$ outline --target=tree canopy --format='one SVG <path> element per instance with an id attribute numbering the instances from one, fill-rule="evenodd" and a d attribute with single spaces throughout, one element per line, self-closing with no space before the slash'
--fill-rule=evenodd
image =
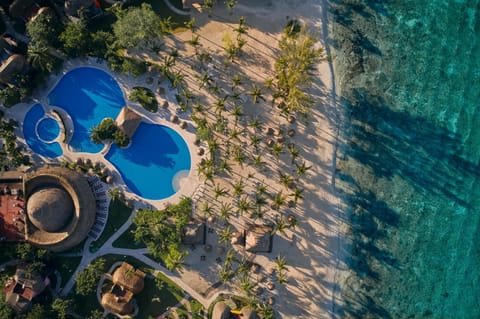
<path id="1" fill-rule="evenodd" d="M 64 50 L 66 54 L 72 57 L 76 57 L 81 56 L 89 52 L 90 34 L 87 29 L 84 22 L 80 20 L 81 21 L 71 22 L 66 25 L 64 31 L 60 35 L 60 40 L 62 41 Z"/>
<path id="2" fill-rule="evenodd" d="M 105 270 L 105 259 L 99 258 L 92 263 L 76 277 L 76 292 L 80 295 L 84 296 L 94 292 L 99 279 L 101 275 Z"/>
<path id="3" fill-rule="evenodd" d="M 139 210 L 132 221 L 136 226 L 133 232 L 135 240 L 144 242 L 151 254 L 155 257 L 164 260 L 166 267 L 170 269 L 178 269 L 182 262 L 185 252 L 180 251 L 181 236 L 183 228 L 191 216 L 192 208 L 192 202 L 190 198 L 184 198 L 178 204 L 170 206 L 161 211 Z"/>
<path id="4" fill-rule="evenodd" d="M 148 47 L 152 47 L 156 40 L 160 38 L 162 34 L 161 27 L 162 23 L 160 18 L 153 10 L 150 4 L 144 3 L 139 7 L 133 7 L 126 10 L 119 10 L 117 13 L 118 19 L 113 26 L 113 30 L 116 40 L 117 45 L 123 48 L 129 48 L 144 44 Z"/>
<path id="5" fill-rule="evenodd" d="M 30 37 L 30 44 L 43 46 L 51 48 L 57 44 L 59 34 L 61 31 L 61 24 L 55 15 L 47 12 L 39 15 L 33 19 L 28 22 L 26 26 L 28 36 Z"/>
<path id="6" fill-rule="evenodd" d="M 110 118 L 105 118 L 99 125 L 93 128 L 91 136 L 91 140 L 95 143 L 99 144 L 107 140 L 112 140 L 121 147 L 125 147 L 129 144 L 130 140 L 126 134 L 117 127 L 114 120 Z"/>

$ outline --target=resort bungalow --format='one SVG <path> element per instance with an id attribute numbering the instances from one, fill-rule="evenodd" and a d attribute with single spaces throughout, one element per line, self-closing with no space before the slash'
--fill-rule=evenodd
<path id="1" fill-rule="evenodd" d="M 271 252 L 272 248 L 272 227 L 267 226 L 263 225 L 251 225 L 245 232 L 245 248 L 247 251 L 255 253 L 260 252 Z"/>
<path id="2" fill-rule="evenodd" d="M 102 295 L 101 304 L 103 308 L 118 316 L 123 316 L 130 315 L 131 317 L 135 316 L 138 311 L 138 307 L 135 303 L 133 297 L 144 289 L 144 278 L 146 274 L 142 270 L 136 269 L 130 264 L 123 262 L 115 271 L 112 277 L 113 284 L 114 284 L 110 290 Z"/>
<path id="3" fill-rule="evenodd" d="M 7 85 L 15 85 L 15 76 L 20 73 L 24 71 L 26 64 L 25 56 L 18 54 L 11 55 L 5 60 L 1 63 L 0 68 L 0 82 Z"/>
<path id="4" fill-rule="evenodd" d="M 37 296 L 43 292 L 50 282 L 48 278 L 43 279 L 40 275 L 35 273 L 33 274 L 27 269 L 26 265 L 18 266 L 13 278 L 8 281 L 6 286 L 3 291 L 5 292 L 6 303 L 14 309 L 17 313 L 22 314 L 30 310 L 32 306 L 32 300 Z"/>
<path id="5" fill-rule="evenodd" d="M 182 244 L 187 245 L 198 245 L 196 244 L 205 245 L 206 230 L 206 226 L 204 222 L 199 220 L 193 220 L 186 224 L 183 229 L 182 238 Z"/>
<path id="6" fill-rule="evenodd" d="M 35 1 L 31 0 L 14 0 L 9 7 L 9 12 L 11 17 L 14 18 L 20 18 L 26 21 L 28 21 L 37 14 L 37 13 L 40 8 L 40 7 Z"/>

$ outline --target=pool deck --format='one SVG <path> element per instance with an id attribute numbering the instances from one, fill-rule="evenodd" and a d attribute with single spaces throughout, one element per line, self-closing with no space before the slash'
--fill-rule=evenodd
<path id="1" fill-rule="evenodd" d="M 191 197 L 201 183 L 196 168 L 202 157 L 197 154 L 195 142 L 195 134 L 193 124 L 186 114 L 177 113 L 174 109 L 177 104 L 175 100 L 176 90 L 169 88 L 168 79 L 158 84 L 159 74 L 149 72 L 137 78 L 116 73 L 111 71 L 103 59 L 84 58 L 66 62 L 61 72 L 50 77 L 43 89 L 35 92 L 31 100 L 5 110 L 5 118 L 11 118 L 19 122 L 19 126 L 15 132 L 19 141 L 24 145 L 26 149 L 30 149 L 26 143 L 22 130 L 24 117 L 33 104 L 40 103 L 48 114 L 55 110 L 59 111 L 59 108 L 48 104 L 48 96 L 64 75 L 75 68 L 84 67 L 92 67 L 97 68 L 111 75 L 118 83 L 122 91 L 124 99 L 131 108 L 143 117 L 144 122 L 166 126 L 180 134 L 187 144 L 190 152 L 191 160 L 191 168 L 188 176 L 179 181 L 175 181 L 177 185 L 181 185 L 180 189 L 170 197 L 159 200 L 152 200 L 143 198 L 129 190 L 121 175 L 111 162 L 104 158 L 110 147 L 108 143 L 101 152 L 95 153 L 76 152 L 72 151 L 68 144 L 62 143 L 62 134 L 57 140 L 62 145 L 63 155 L 54 159 L 41 156 L 31 151 L 31 155 L 35 164 L 33 168 L 47 164 L 59 164 L 63 161 L 75 162 L 79 159 L 89 160 L 93 163 L 99 163 L 110 171 L 113 181 L 109 187 L 117 187 L 123 191 L 127 200 L 133 202 L 139 202 L 160 209 L 164 208 L 166 204 L 177 201 L 184 196 Z M 127 97 L 132 88 L 137 86 L 146 87 L 157 93 L 159 85 L 165 89 L 165 95 L 161 96 L 155 94 L 160 106 L 165 101 L 169 102 L 170 107 L 166 109 L 160 107 L 156 113 L 149 112 L 136 102 L 129 101 Z M 69 115 L 60 108 L 62 116 L 68 115 L 65 122 L 66 128 L 59 123 L 68 143 L 69 139 L 68 133 L 72 131 L 73 122 L 69 119 Z M 170 115 L 177 114 L 181 121 L 187 122 L 187 128 L 182 129 L 179 124 L 175 124 L 169 121 Z M 149 85 L 149 78 L 153 79 Z"/>

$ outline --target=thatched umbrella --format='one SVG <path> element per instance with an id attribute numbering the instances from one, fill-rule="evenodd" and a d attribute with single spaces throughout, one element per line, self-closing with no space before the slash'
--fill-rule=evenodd
<path id="1" fill-rule="evenodd" d="M 267 289 L 269 290 L 273 290 L 275 288 L 275 284 L 272 282 L 268 282 L 267 285 Z"/>
<path id="2" fill-rule="evenodd" d="M 269 297 L 267 301 L 269 305 L 274 305 L 275 303 L 275 298 L 273 297 Z"/>
<path id="3" fill-rule="evenodd" d="M 204 148 L 199 148 L 197 151 L 197 155 L 201 156 L 204 155 L 205 151 Z"/>
<path id="4" fill-rule="evenodd" d="M 182 121 L 180 125 L 180 126 L 182 129 L 186 129 L 188 125 L 189 124 L 185 121 Z"/>
<path id="5" fill-rule="evenodd" d="M 106 178 L 106 183 L 111 184 L 113 181 L 113 176 L 112 175 L 108 175 Z"/>
<path id="6" fill-rule="evenodd" d="M 287 133 L 289 137 L 293 137 L 295 134 L 296 133 L 294 129 L 289 129 Z"/>
<path id="7" fill-rule="evenodd" d="M 179 118 L 177 115 L 173 114 L 172 116 L 171 114 L 170 121 L 171 122 L 176 124 L 177 122 L 178 124 Z"/>
<path id="8" fill-rule="evenodd" d="M 106 175 L 109 173 L 109 169 L 106 167 L 104 167 L 103 169 L 102 167 L 101 174 Z"/>
<path id="9" fill-rule="evenodd" d="M 161 106 L 163 109 L 167 109 L 169 106 L 169 102 L 168 101 L 164 101 Z"/>
<path id="10" fill-rule="evenodd" d="M 266 127 L 265 129 L 265 133 L 268 135 L 272 135 L 276 132 L 275 131 L 272 127 Z"/>
<path id="11" fill-rule="evenodd" d="M 91 160 L 87 158 L 83 160 L 83 164 L 87 166 L 90 166 L 91 164 Z"/>
<path id="12" fill-rule="evenodd" d="M 83 163 L 83 159 L 79 157 L 80 158 L 77 158 L 76 162 L 78 165 L 82 165 Z"/>
<path id="13" fill-rule="evenodd" d="M 287 118 L 287 121 L 291 124 L 293 124 L 296 120 L 296 119 L 293 115 L 289 115 Z"/>
<path id="14" fill-rule="evenodd" d="M 268 147 L 272 147 L 275 143 L 276 142 L 272 139 L 268 139 L 267 141 L 267 145 Z"/>
<path id="15" fill-rule="evenodd" d="M 144 278 L 146 274 L 142 270 L 136 269 L 131 265 L 125 262 L 123 262 L 120 267 L 116 269 L 112 276 L 113 283 L 127 289 L 135 294 L 139 293 L 143 290 L 144 286 Z"/>

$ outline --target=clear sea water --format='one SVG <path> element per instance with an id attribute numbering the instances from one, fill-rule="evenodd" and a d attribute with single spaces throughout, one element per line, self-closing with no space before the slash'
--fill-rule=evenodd
<path id="1" fill-rule="evenodd" d="M 345 216 L 350 226 L 349 241 L 345 248 L 351 254 L 347 261 L 351 273 L 339 282 L 344 302 L 338 317 L 371 318 L 480 318 L 480 21 L 480 4 L 478 0 L 420 0 L 367 1 L 363 0 L 331 0 L 329 22 L 339 103 L 344 110 L 342 142 L 338 153 L 336 186 L 349 208 Z"/>
<path id="2" fill-rule="evenodd" d="M 74 128 L 72 137 L 69 143 L 73 150 L 79 152 L 97 153 L 102 150 L 103 145 L 97 144 L 90 141 L 91 130 L 107 117 L 115 119 L 126 102 L 121 89 L 115 79 L 108 73 L 99 69 L 90 67 L 79 67 L 65 74 L 50 93 L 48 97 L 50 105 L 61 107 L 69 113 L 73 121 Z"/>
<path id="3" fill-rule="evenodd" d="M 156 200 L 168 198 L 178 191 L 178 179 L 186 177 L 191 167 L 191 159 L 188 147 L 184 139 L 174 130 L 165 126 L 145 123 L 141 123 L 132 138 L 131 145 L 126 148 L 121 148 L 115 145 L 111 147 L 105 158 L 117 168 L 129 189 L 144 198 Z"/>

